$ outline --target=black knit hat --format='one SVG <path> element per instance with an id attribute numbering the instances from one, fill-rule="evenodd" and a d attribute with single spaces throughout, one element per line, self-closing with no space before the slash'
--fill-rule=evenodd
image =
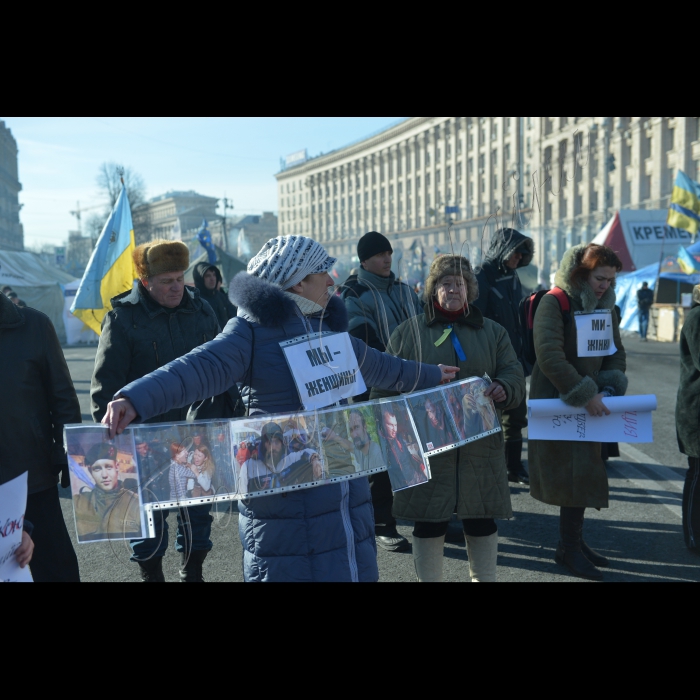
<path id="1" fill-rule="evenodd" d="M 389 252 L 393 253 L 393 249 L 388 239 L 378 232 L 370 232 L 361 238 L 358 244 L 357 251 L 358 257 L 361 263 L 375 256 L 385 252 Z"/>

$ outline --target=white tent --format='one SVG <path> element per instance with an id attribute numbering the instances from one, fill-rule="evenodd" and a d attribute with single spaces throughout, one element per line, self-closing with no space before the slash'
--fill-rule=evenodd
<path id="1" fill-rule="evenodd" d="M 99 336 L 84 324 L 82 320 L 73 315 L 70 311 L 82 281 L 77 279 L 62 286 L 65 298 L 64 303 L 63 318 L 67 339 L 67 345 L 72 346 L 82 344 L 90 344 L 99 342 Z"/>
<path id="2" fill-rule="evenodd" d="M 74 281 L 72 276 L 43 262 L 37 255 L 27 252 L 0 251 L 0 287 L 10 286 L 27 305 L 47 315 L 51 320 L 62 343 L 66 342 L 67 338 L 65 325 L 63 320 L 64 304 L 64 293 L 61 286 Z"/>

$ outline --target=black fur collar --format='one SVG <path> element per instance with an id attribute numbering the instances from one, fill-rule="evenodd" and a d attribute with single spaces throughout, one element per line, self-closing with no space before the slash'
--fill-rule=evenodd
<path id="1" fill-rule="evenodd" d="M 249 320 L 263 327 L 278 327 L 292 319 L 298 318 L 298 310 L 292 299 L 285 295 L 280 288 L 266 281 L 243 272 L 235 277 L 230 286 L 229 293 L 231 302 L 245 313 Z M 333 332 L 347 332 L 349 325 L 348 316 L 343 302 L 338 296 L 333 296 L 330 300 L 324 316 L 324 326 Z"/>
<path id="2" fill-rule="evenodd" d="M 24 319 L 19 310 L 4 294 L 0 294 L 0 329 L 12 329 L 23 325 Z"/>

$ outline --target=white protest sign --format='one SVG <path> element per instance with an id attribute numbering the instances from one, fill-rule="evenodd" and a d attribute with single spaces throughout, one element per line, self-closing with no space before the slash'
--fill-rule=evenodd
<path id="1" fill-rule="evenodd" d="M 577 329 L 578 343 L 578 354 L 579 358 L 592 357 L 604 357 L 614 355 L 617 351 L 614 340 L 612 314 L 611 310 L 598 310 L 591 313 L 576 312 L 575 316 Z"/>
<path id="2" fill-rule="evenodd" d="M 280 343 L 295 381 L 304 409 L 308 411 L 325 408 L 345 399 L 351 398 L 366 392 L 366 386 L 348 333 L 331 334 L 327 333 L 315 333 Z"/>
<path id="3" fill-rule="evenodd" d="M 29 568 L 21 569 L 16 561 L 15 552 L 21 546 L 27 498 L 28 473 L 0 486 L 0 583 L 10 583 L 14 582 L 25 583 L 33 582 Z"/>
<path id="4" fill-rule="evenodd" d="M 652 412 L 658 408 L 657 396 L 644 396 L 614 397 L 602 400 L 612 415 L 601 417 L 591 417 L 584 408 L 575 409 L 560 400 L 530 400 L 529 405 L 529 440 L 540 440 L 612 443 L 653 443 Z"/>

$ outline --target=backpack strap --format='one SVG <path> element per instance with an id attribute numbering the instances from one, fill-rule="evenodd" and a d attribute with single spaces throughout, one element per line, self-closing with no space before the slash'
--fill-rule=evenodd
<path id="1" fill-rule="evenodd" d="M 565 291 L 558 287 L 554 287 L 548 294 L 554 296 L 558 301 L 562 312 L 566 318 L 570 315 L 571 309 L 571 304 L 570 299 L 568 295 Z"/>

